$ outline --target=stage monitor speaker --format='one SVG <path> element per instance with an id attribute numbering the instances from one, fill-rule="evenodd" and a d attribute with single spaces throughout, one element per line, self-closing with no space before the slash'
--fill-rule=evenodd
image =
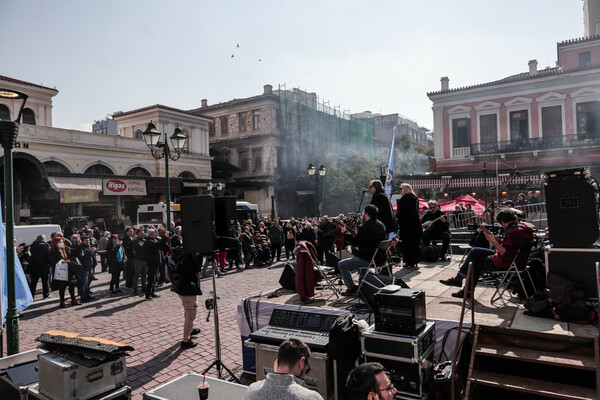
<path id="1" fill-rule="evenodd" d="M 288 263 L 285 266 L 281 276 L 279 280 L 279 283 L 283 289 L 291 290 L 295 291 L 295 280 L 296 274 L 294 269 L 292 265 Z"/>
<path id="2" fill-rule="evenodd" d="M 586 248 L 592 246 L 600 237 L 600 227 L 598 211 L 598 191 L 597 184 L 586 177 L 579 168 L 568 174 L 569 170 L 554 171 L 542 173 L 545 186 L 547 218 L 550 236 L 550 242 L 553 247 L 564 248 Z"/>
<path id="3" fill-rule="evenodd" d="M 577 285 L 580 284 L 583 290 L 588 298 L 598 298 L 597 288 L 596 271 L 595 263 L 600 261 L 600 249 L 562 249 L 552 248 L 547 250 L 546 255 L 546 271 L 562 276 L 572 281 Z"/>
<path id="4" fill-rule="evenodd" d="M 234 228 L 236 223 L 236 196 L 222 196 L 214 198 L 215 210 L 215 230 L 217 237 L 217 244 L 219 249 L 228 249 L 233 247 L 232 239 L 232 228 Z"/>
<path id="5" fill-rule="evenodd" d="M 209 253 L 213 251 L 214 245 L 214 227 L 213 223 L 214 219 L 214 204 L 213 197 L 208 195 L 200 196 L 185 196 L 180 198 L 182 223 L 183 247 L 185 253 Z"/>
<path id="6" fill-rule="evenodd" d="M 397 285 L 403 288 L 410 288 L 402 279 L 369 273 L 365 276 L 359 293 L 371 308 L 375 308 L 375 295 L 379 290 L 381 288 L 388 285 Z"/>

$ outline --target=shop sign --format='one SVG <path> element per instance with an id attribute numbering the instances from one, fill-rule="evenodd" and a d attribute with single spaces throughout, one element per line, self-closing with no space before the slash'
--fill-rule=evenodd
<path id="1" fill-rule="evenodd" d="M 72 203 L 95 202 L 99 202 L 99 192 L 90 190 L 64 190 L 60 192 L 60 203 Z"/>
<path id="2" fill-rule="evenodd" d="M 146 186 L 146 180 L 115 179 L 103 179 L 103 191 L 104 195 L 123 195 L 127 196 L 142 195 L 147 195 Z"/>
<path id="3" fill-rule="evenodd" d="M 148 180 L 148 193 L 166 193 L 167 189 L 166 180 Z M 170 193 L 175 194 L 181 193 L 182 184 L 180 180 L 170 179 Z"/>

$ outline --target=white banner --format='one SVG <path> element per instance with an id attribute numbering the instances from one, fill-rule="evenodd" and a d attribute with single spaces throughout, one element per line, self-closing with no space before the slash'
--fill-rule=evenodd
<path id="1" fill-rule="evenodd" d="M 116 179 L 103 179 L 103 191 L 104 195 L 123 195 L 127 196 L 140 195 L 146 195 L 147 193 L 145 180 Z"/>

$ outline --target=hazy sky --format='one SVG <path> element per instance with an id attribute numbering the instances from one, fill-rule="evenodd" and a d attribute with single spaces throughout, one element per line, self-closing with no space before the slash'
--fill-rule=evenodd
<path id="1" fill-rule="evenodd" d="M 583 36 L 583 0 L 407 0 L 371 1 L 335 0 L 270 1 L 90 0 L 0 0 L 0 35 L 3 39 L 0 74 L 58 89 L 60 93 L 54 98 L 53 123 L 55 127 L 90 130 L 92 122 L 118 110 L 126 111 L 158 103 L 184 109 L 199 108 L 201 99 L 206 98 L 210 104 L 262 94 L 264 84 L 272 84 L 275 90 L 281 84 L 317 93 L 320 99 L 349 112 L 399 113 L 428 128 L 433 129 L 431 103 L 425 93 L 439 90 L 441 76 L 449 76 L 451 88 L 481 83 L 528 71 L 527 60 L 538 59 L 538 69 L 556 65 L 556 42 Z"/>

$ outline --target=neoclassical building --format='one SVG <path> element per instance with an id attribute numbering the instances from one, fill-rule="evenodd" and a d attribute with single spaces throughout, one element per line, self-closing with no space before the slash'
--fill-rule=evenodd
<path id="1" fill-rule="evenodd" d="M 88 216 L 91 221 L 105 222 L 109 228 L 114 220 L 121 219 L 126 223 L 136 223 L 136 205 L 166 200 L 165 169 L 165 160 L 153 158 L 141 135 L 151 119 L 160 131 L 171 135 L 178 125 L 188 137 L 186 147 L 177 161 L 169 161 L 172 202 L 182 195 L 200 193 L 211 179 L 211 158 L 209 154 L 208 133 L 210 120 L 188 112 L 160 105 L 156 105 L 132 111 L 114 113 L 119 127 L 117 136 L 52 127 L 52 98 L 58 94 L 58 90 L 0 75 L 0 87 L 24 92 L 29 96 L 14 152 L 15 196 L 15 222 L 20 223 L 50 222 L 63 224 L 68 216 Z M 19 102 L 0 99 L 0 118 L 14 120 L 20 106 Z M 3 172 L 1 178 L 3 187 Z"/>

